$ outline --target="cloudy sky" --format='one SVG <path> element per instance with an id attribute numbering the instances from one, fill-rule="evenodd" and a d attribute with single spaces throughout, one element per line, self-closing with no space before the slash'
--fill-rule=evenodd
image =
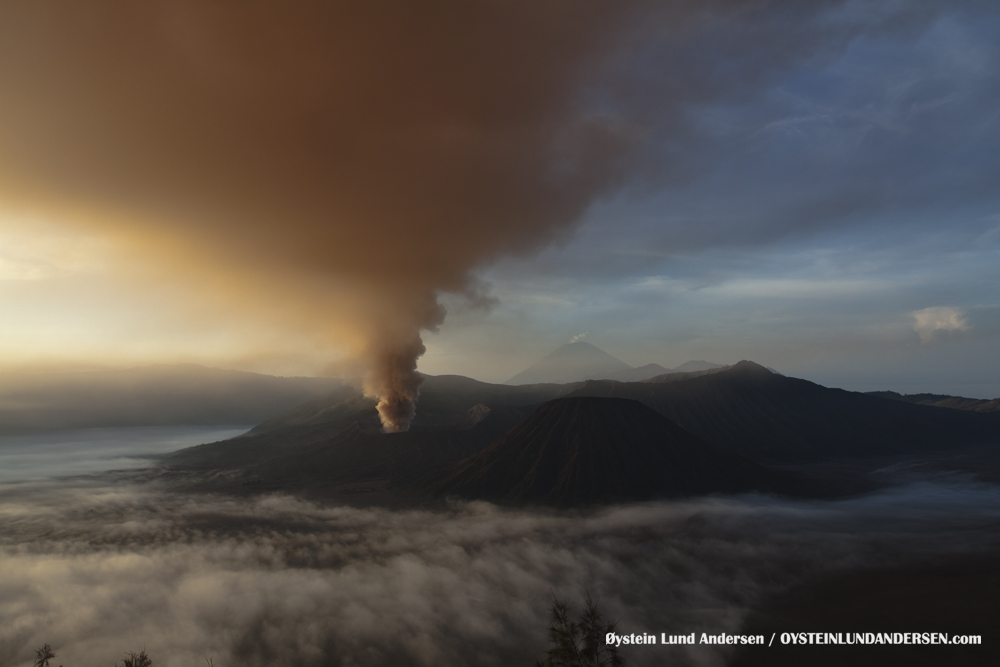
<path id="1" fill-rule="evenodd" d="M 633 364 L 677 365 L 691 358 L 729 363 L 748 358 L 800 377 L 845 388 L 940 392 L 992 398 L 1000 394 L 1000 7 L 986 1 L 717 2 L 367 3 L 365 7 L 302 3 L 282 10 L 239 3 L 97 3 L 85 13 L 56 3 L 7 3 L 0 19 L 0 354 L 6 363 L 122 366 L 177 360 L 280 374 L 367 372 L 375 394 L 406 396 L 411 368 L 501 382 L 576 335 Z"/>

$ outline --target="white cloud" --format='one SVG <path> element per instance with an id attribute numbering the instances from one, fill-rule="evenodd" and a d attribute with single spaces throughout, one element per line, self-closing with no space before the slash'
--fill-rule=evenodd
<path id="1" fill-rule="evenodd" d="M 570 344 L 583 340 L 588 334 L 588 332 L 583 332 L 585 333 L 578 334 L 574 336 L 570 339 Z"/>
<path id="2" fill-rule="evenodd" d="M 933 555 L 990 549 L 1000 493 L 994 486 L 920 483 L 853 500 L 803 503 L 751 496 L 625 505 L 588 513 L 502 509 L 485 503 L 459 503 L 439 511 L 367 509 L 321 505 L 281 495 L 245 499 L 171 492 L 167 486 L 81 477 L 34 483 L 0 484 L 0 564 L 0 666 L 30 665 L 34 648 L 50 641 L 62 665 L 110 664 L 126 651 L 148 648 L 158 667 L 187 667 L 213 657 L 215 664 L 272 667 L 346 663 L 358 667 L 530 664 L 544 650 L 546 619 L 552 594 L 578 606 L 585 587 L 627 631 L 670 627 L 680 634 L 694 631 L 737 632 L 752 603 L 800 580 L 859 565 L 894 562 L 895 554 Z M 685 651 L 639 651 L 628 657 L 637 667 L 665 664 L 718 667 L 727 663 L 725 650 L 707 646 Z M 869 529 L 890 523 L 897 527 L 888 533 Z"/>
<path id="3" fill-rule="evenodd" d="M 922 342 L 929 342 L 937 331 L 964 331 L 970 328 L 963 311 L 957 308 L 940 306 L 927 308 L 912 313 L 915 319 L 914 329 L 919 335 Z"/>

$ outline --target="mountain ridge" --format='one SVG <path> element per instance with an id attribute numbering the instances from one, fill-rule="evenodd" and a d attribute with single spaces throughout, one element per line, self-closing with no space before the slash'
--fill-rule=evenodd
<path id="1" fill-rule="evenodd" d="M 932 451 L 948 451 L 971 445 L 1000 444 L 1000 415 L 918 405 L 831 388 L 775 373 L 753 362 L 744 361 L 727 368 L 669 375 L 663 381 L 628 383 L 600 379 L 568 384 L 496 385 L 458 376 L 427 376 L 410 432 L 382 434 L 374 400 L 357 395 L 341 401 L 312 400 L 232 440 L 181 450 L 162 459 L 168 469 L 206 475 L 236 488 L 249 483 L 252 490 L 329 490 L 352 484 L 383 484 L 394 493 L 442 497 L 429 486 L 434 479 L 443 484 L 442 471 L 490 448 L 551 401 L 562 399 L 628 399 L 651 409 L 696 440 L 727 456 L 767 466 L 816 466 L 825 462 L 851 460 L 852 469 L 864 469 L 855 462 Z M 513 502 L 574 503 L 603 502 L 597 497 L 586 499 L 578 491 L 557 490 L 550 499 L 543 493 L 497 492 L 496 496 Z M 655 489 L 644 495 L 631 495 L 620 486 L 602 491 L 605 498 L 632 499 L 673 493 L 668 489 Z M 598 426 L 608 443 L 620 442 L 616 432 L 629 433 L 629 426 Z M 833 475 L 827 488 L 830 493 L 852 492 Z M 632 468 L 623 478 L 650 489 L 640 474 Z M 851 487 L 856 490 L 871 482 L 855 477 Z M 808 496 L 815 491 L 800 485 L 794 493 Z M 458 488 L 455 495 L 473 497 L 476 493 Z M 647 457 L 646 463 L 654 470 L 660 465 Z M 563 436 L 551 431 L 553 442 Z M 578 434 L 587 431 L 571 425 Z"/>
<path id="2" fill-rule="evenodd" d="M 729 368 L 672 382 L 619 383 L 597 380 L 587 381 L 567 396 L 599 396 L 637 399 L 696 435 L 721 448 L 761 461 L 803 461 L 835 456 L 866 456 L 946 447 L 950 444 L 1000 443 L 1000 415 L 958 411 L 943 411 L 939 408 L 889 400 L 826 387 L 808 381 L 779 375 L 756 363 L 744 360 Z"/>

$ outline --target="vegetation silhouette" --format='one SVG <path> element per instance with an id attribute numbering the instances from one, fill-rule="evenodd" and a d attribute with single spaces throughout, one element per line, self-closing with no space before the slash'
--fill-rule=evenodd
<path id="1" fill-rule="evenodd" d="M 132 652 L 126 652 L 126 657 L 122 660 L 120 665 L 116 662 L 114 667 L 151 667 L 153 663 L 152 659 L 148 655 L 145 649 L 138 653 Z M 35 650 L 36 656 L 34 663 L 34 667 L 50 667 L 49 661 L 57 655 L 52 650 L 50 643 L 46 643 L 40 648 Z M 214 667 L 210 658 L 208 661 L 210 667 Z"/>
<path id="2" fill-rule="evenodd" d="M 568 606 L 553 597 L 548 634 L 550 645 L 543 660 L 536 662 L 537 667 L 624 667 L 626 663 L 614 646 L 607 646 L 604 642 L 605 635 L 615 631 L 616 623 L 604 623 L 604 619 L 588 592 L 586 596 L 585 609 L 577 621 L 571 620 Z"/>
<path id="3" fill-rule="evenodd" d="M 40 648 L 35 650 L 37 656 L 34 662 L 34 667 L 49 667 L 49 661 L 56 656 L 51 647 L 47 642 Z"/>
<path id="4" fill-rule="evenodd" d="M 140 653 L 128 652 L 127 657 L 123 659 L 120 667 L 151 667 L 152 663 L 152 659 L 147 654 L 144 648 Z M 117 662 L 115 667 L 118 667 Z"/>
<path id="5" fill-rule="evenodd" d="M 536 662 L 537 667 L 625 667 L 626 663 L 614 646 L 604 644 L 605 635 L 615 631 L 616 623 L 606 623 L 596 604 L 588 593 L 585 599 L 585 609 L 577 620 L 571 620 L 569 606 L 553 597 L 548 634 L 550 645 L 543 660 Z M 128 652 L 123 660 L 114 667 L 151 667 L 153 662 L 144 649 L 138 653 Z M 50 667 L 49 661 L 56 656 L 47 642 L 36 651 L 35 667 Z M 214 667 L 214 661 L 210 658 L 205 660 L 209 667 Z"/>

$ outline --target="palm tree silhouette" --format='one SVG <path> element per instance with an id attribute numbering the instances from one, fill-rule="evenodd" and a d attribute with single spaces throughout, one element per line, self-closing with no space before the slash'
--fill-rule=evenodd
<path id="1" fill-rule="evenodd" d="M 34 662 L 34 667 L 49 667 L 49 661 L 56 656 L 51 647 L 47 642 L 40 648 L 35 650 L 37 656 Z"/>
<path id="2" fill-rule="evenodd" d="M 568 606 L 554 597 L 550 615 L 549 636 L 550 646 L 543 661 L 537 661 L 537 667 L 625 667 L 624 659 L 619 655 L 616 647 L 605 645 L 603 640 L 606 634 L 614 631 L 616 623 L 603 623 L 603 617 L 588 592 L 586 599 L 586 607 L 578 621 L 571 620 Z"/>

